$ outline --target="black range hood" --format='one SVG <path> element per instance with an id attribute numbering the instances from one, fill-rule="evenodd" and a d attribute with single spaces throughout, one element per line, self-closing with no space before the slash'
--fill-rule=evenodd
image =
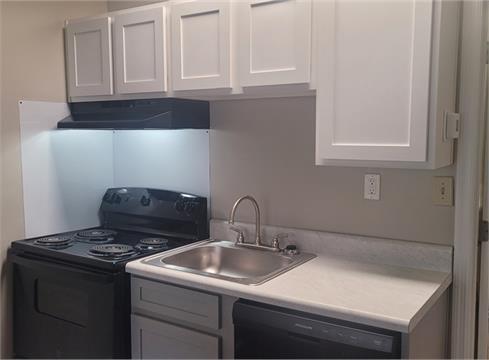
<path id="1" fill-rule="evenodd" d="M 205 101 L 191 100 L 172 98 L 164 98 L 162 99 L 125 100 L 69 103 L 71 115 L 58 122 L 57 127 L 61 129 L 185 129 L 189 128 L 196 129 L 209 129 L 209 103 Z"/>

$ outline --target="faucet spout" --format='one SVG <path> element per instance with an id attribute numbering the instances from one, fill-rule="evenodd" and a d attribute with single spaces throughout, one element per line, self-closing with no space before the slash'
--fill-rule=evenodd
<path id="1" fill-rule="evenodd" d="M 235 214 L 238 207 L 241 202 L 245 200 L 249 200 L 252 204 L 254 208 L 255 212 L 255 244 L 259 246 L 261 246 L 261 235 L 260 214 L 260 210 L 257 202 L 253 197 L 249 195 L 245 195 L 245 196 L 240 197 L 235 203 L 230 213 L 228 224 L 234 224 Z"/>

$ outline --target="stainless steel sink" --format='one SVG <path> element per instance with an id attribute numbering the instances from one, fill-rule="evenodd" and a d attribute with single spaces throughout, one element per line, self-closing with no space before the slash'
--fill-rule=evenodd
<path id="1" fill-rule="evenodd" d="M 315 255 L 304 253 L 288 256 L 281 253 L 265 249 L 259 249 L 249 248 L 242 246 L 237 246 L 230 242 L 226 241 L 210 241 L 196 247 L 175 254 L 165 255 L 142 261 L 152 265 L 231 281 L 243 284 L 252 285 L 259 285 L 315 257 Z"/>

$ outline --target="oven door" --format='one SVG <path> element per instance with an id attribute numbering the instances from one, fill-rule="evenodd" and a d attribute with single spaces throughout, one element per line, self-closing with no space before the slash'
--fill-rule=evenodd
<path id="1" fill-rule="evenodd" d="M 13 266 L 14 351 L 15 357 L 30 358 L 118 358 L 130 356 L 130 321 L 129 280 L 125 273 L 110 273 L 44 260 L 21 254 L 9 253 L 9 261 Z"/>

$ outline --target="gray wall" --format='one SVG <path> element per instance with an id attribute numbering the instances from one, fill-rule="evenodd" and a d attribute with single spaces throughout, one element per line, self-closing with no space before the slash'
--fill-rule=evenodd
<path id="1" fill-rule="evenodd" d="M 314 166 L 315 126 L 315 98 L 309 97 L 253 100 L 214 101 L 211 106 L 211 199 L 212 217 L 222 219 L 226 218 L 236 198 L 245 194 L 256 196 L 262 210 L 262 220 L 265 224 L 390 238 L 444 244 L 453 244 L 453 230 L 454 208 L 434 206 L 431 202 L 432 177 L 438 175 L 454 175 L 454 166 L 434 171 L 330 167 Z M 363 174 L 371 172 L 381 174 L 381 201 L 368 201 L 363 199 Z M 251 205 L 244 206 L 238 212 L 240 221 L 254 221 Z"/>

